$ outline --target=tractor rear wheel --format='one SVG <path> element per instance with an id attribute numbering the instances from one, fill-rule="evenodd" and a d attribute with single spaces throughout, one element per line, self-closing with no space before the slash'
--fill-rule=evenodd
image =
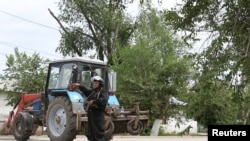
<path id="1" fill-rule="evenodd" d="M 76 137 L 77 132 L 76 127 L 76 115 L 73 114 L 72 107 L 70 100 L 67 97 L 63 96 L 58 96 L 60 97 L 56 97 L 54 101 L 51 102 L 48 108 L 46 120 L 46 125 L 49 138 L 53 141 L 73 141 Z"/>
<path id="2" fill-rule="evenodd" d="M 12 127 L 12 131 L 14 136 L 16 140 L 21 141 L 27 141 L 32 133 L 32 131 L 34 127 L 33 123 L 34 123 L 32 116 L 28 113 L 22 112 L 20 112 L 14 119 Z"/>

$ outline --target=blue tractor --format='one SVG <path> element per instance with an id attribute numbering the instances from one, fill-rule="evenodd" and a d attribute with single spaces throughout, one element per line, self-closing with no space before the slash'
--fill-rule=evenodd
<path id="1" fill-rule="evenodd" d="M 15 107 L 21 110 L 17 113 L 13 114 L 14 109 L 11 113 L 16 116 L 10 116 L 7 124 L 10 129 L 11 133 L 14 134 L 15 138 L 22 141 L 27 140 L 32 133 L 34 133 L 38 126 L 44 126 L 51 141 L 73 141 L 76 137 L 76 135 L 82 134 L 86 134 L 88 130 L 87 121 L 88 123 L 87 114 L 84 108 L 85 97 L 80 91 L 70 84 L 77 82 L 91 89 L 92 85 L 90 78 L 97 75 L 102 77 L 105 81 L 104 87 L 109 93 L 109 97 L 108 106 L 106 107 L 105 126 L 104 124 L 105 130 L 106 141 L 112 140 L 113 135 L 120 133 L 128 133 L 132 135 L 137 135 L 141 134 L 147 125 L 149 117 L 149 110 L 141 111 L 139 108 L 139 103 L 135 103 L 133 107 L 125 109 L 120 105 L 115 93 L 116 91 L 116 73 L 108 69 L 106 63 L 99 60 L 93 60 L 81 58 L 64 58 L 66 59 L 55 60 L 49 63 L 47 78 L 46 82 L 45 91 L 39 95 L 40 94 L 32 94 L 39 96 L 31 100 L 33 104 L 31 109 L 26 109 L 25 103 L 17 103 Z M 24 94 L 23 97 L 29 97 L 29 94 Z M 31 122 L 34 126 L 30 126 Z M 25 128 L 27 125 L 30 128 Z"/>

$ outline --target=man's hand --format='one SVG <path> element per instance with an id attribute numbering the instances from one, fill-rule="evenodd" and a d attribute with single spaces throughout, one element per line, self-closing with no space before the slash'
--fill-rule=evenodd
<path id="1" fill-rule="evenodd" d="M 78 83 L 73 83 L 70 85 L 78 87 L 79 86 L 81 85 Z"/>
<path id="2" fill-rule="evenodd" d="M 88 103 L 89 106 L 93 106 L 94 104 L 94 100 L 90 100 Z"/>

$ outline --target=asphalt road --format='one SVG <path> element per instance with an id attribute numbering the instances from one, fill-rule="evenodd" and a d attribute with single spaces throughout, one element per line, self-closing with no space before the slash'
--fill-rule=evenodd
<path id="1" fill-rule="evenodd" d="M 110 141 L 207 141 L 207 136 L 114 136 L 114 138 Z M 29 140 L 27 141 L 50 141 L 48 137 L 45 135 L 41 136 L 31 136 Z M 0 136 L 0 141 L 16 141 L 13 136 Z M 84 136 L 77 136 L 77 138 L 73 141 L 87 141 L 86 137 Z"/>

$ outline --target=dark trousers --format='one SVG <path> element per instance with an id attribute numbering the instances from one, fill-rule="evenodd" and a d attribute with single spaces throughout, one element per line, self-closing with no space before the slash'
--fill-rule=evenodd
<path id="1" fill-rule="evenodd" d="M 88 132 L 89 132 L 87 136 L 89 141 L 105 141 L 105 137 L 104 124 L 105 116 L 103 111 L 99 110 L 93 110 L 89 109 L 87 114 L 88 116 Z"/>

